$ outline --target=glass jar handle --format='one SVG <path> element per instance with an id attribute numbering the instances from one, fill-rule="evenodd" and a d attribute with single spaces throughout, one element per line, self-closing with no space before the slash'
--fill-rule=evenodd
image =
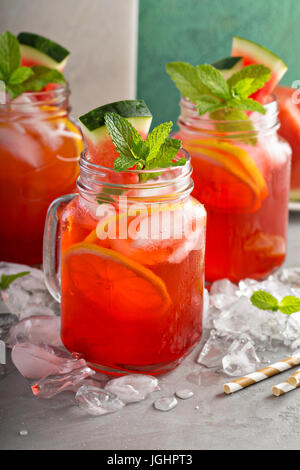
<path id="1" fill-rule="evenodd" d="M 57 266 L 59 266 L 59 258 L 57 256 L 57 244 L 58 238 L 57 229 L 59 220 L 58 213 L 58 209 L 75 198 L 79 194 L 69 194 L 54 200 L 49 207 L 46 218 L 43 243 L 43 267 L 45 282 L 50 293 L 59 303 L 61 298 L 60 289 L 59 267 L 57 272 Z"/>

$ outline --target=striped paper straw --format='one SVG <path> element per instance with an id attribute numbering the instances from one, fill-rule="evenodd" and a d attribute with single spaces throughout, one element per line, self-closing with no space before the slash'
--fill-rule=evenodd
<path id="1" fill-rule="evenodd" d="M 287 381 L 286 381 L 272 387 L 272 391 L 273 395 L 278 396 L 285 394 L 290 391 L 294 390 L 300 386 L 300 381 L 299 384 L 296 386 L 292 385 Z"/>
<path id="2" fill-rule="evenodd" d="M 244 376 L 233 381 L 229 383 L 224 384 L 223 387 L 225 394 L 230 394 L 236 392 L 253 384 L 259 382 L 279 373 L 288 369 L 296 365 L 300 364 L 300 354 L 294 355 L 296 356 L 289 357 L 255 372 Z"/>
<path id="3" fill-rule="evenodd" d="M 295 386 L 296 386 L 300 385 L 300 369 L 297 369 L 288 379 L 289 384 Z"/>

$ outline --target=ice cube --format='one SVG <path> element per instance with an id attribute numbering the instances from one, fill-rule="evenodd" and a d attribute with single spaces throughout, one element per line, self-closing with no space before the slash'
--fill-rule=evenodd
<path id="1" fill-rule="evenodd" d="M 5 126 L 0 128 L 0 143 L 1 147 L 5 149 L 10 154 L 12 158 L 23 162 L 29 165 L 35 169 L 39 167 L 43 164 L 43 150 L 41 144 L 29 134 L 21 132 L 16 128 Z"/>
<path id="2" fill-rule="evenodd" d="M 74 369 L 64 374 L 58 375 L 48 376 L 43 378 L 31 386 L 34 395 L 40 398 L 50 398 L 64 391 L 70 390 L 73 391 L 74 387 L 85 380 L 86 378 L 94 375 L 96 371 L 94 371 L 85 365 Z"/>
<path id="3" fill-rule="evenodd" d="M 59 306 L 49 293 L 45 285 L 43 272 L 41 270 L 27 266 L 0 262 L 0 274 L 15 274 L 23 271 L 29 271 L 30 273 L 13 281 L 6 290 L 1 292 L 2 298 L 8 309 L 11 313 L 17 315 L 20 321 L 24 318 L 35 315 L 53 315 L 58 313 Z"/>
<path id="4" fill-rule="evenodd" d="M 43 344 L 55 346 L 63 346 L 60 336 L 60 317 L 51 315 L 35 315 L 37 316 L 28 317 L 11 327 L 7 341 L 7 342 L 11 347 L 18 343 L 24 343 L 24 342 L 38 345 Z"/>
<path id="5" fill-rule="evenodd" d="M 250 337 L 246 335 L 240 335 L 240 337 L 236 338 L 229 349 L 228 353 L 223 357 L 222 361 L 223 369 L 226 374 L 230 376 L 241 376 L 249 373 L 256 370 L 260 364 L 260 360 L 257 355 L 255 349 L 254 344 Z"/>
<path id="6" fill-rule="evenodd" d="M 55 375 L 68 373 L 74 369 L 86 365 L 85 361 L 82 359 L 76 359 L 66 350 L 45 345 L 38 345 L 27 343 L 20 343 L 13 347 L 11 356 L 14 364 L 22 375 L 27 378 L 38 379 L 50 375 Z"/>
<path id="7" fill-rule="evenodd" d="M 236 294 L 239 288 L 228 279 L 222 279 L 220 280 L 216 281 L 211 285 L 210 294 L 210 304 L 219 309 L 227 308 L 226 307 L 236 301 Z"/>
<path id="8" fill-rule="evenodd" d="M 178 404 L 178 403 L 177 399 L 173 396 L 168 396 L 170 397 L 162 397 L 156 400 L 155 401 L 153 404 L 156 409 L 160 411 L 169 411 L 176 407 Z"/>
<path id="9" fill-rule="evenodd" d="M 140 401 L 144 399 L 151 393 L 156 390 L 159 390 L 158 381 L 155 377 L 146 375 L 138 374 L 133 374 L 110 380 L 106 385 L 104 389 L 119 397 L 125 404 L 129 403 L 136 402 Z"/>
<path id="10" fill-rule="evenodd" d="M 17 323 L 18 319 L 15 315 L 8 313 L 1 313 L 0 316 L 0 340 L 7 342 L 7 339 L 11 326 Z"/>
<path id="11" fill-rule="evenodd" d="M 125 403 L 120 400 L 117 396 L 107 390 L 105 390 L 92 386 L 88 386 L 84 385 L 79 388 L 76 394 L 75 399 L 81 409 L 92 415 L 97 416 L 101 415 L 115 412 L 121 409 L 125 406 Z"/>
<path id="12" fill-rule="evenodd" d="M 221 335 L 214 329 L 210 331 L 210 335 L 203 347 L 198 358 L 197 362 L 203 365 L 208 368 L 219 367 L 222 365 L 222 359 L 232 344 L 234 340 L 235 336 L 229 335 Z"/>
<path id="13" fill-rule="evenodd" d="M 276 275 L 280 282 L 291 285 L 294 287 L 299 287 L 300 289 L 300 267 L 295 267 L 291 268 L 285 268 L 278 272 Z"/>

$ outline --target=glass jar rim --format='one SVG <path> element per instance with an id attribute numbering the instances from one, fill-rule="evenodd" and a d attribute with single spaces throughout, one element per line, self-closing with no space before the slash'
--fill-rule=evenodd
<path id="1" fill-rule="evenodd" d="M 187 172 L 182 176 L 184 176 L 190 171 L 191 165 L 191 158 L 187 150 L 181 147 L 178 152 L 177 156 L 178 155 L 186 159 L 186 165 L 179 166 L 181 165 L 162 168 L 150 169 L 130 169 L 123 171 L 117 172 L 120 174 L 136 174 L 138 175 L 155 174 L 159 175 L 163 174 L 178 173 L 178 169 L 182 168 Z M 113 168 L 104 166 L 90 162 L 86 157 L 88 150 L 84 149 L 81 154 L 79 164 L 82 169 L 87 169 L 100 176 L 102 175 L 104 170 L 107 173 L 117 173 Z"/>
<path id="2" fill-rule="evenodd" d="M 65 101 L 68 97 L 70 93 L 69 83 L 65 84 L 56 84 L 55 88 L 48 90 L 35 91 L 31 91 L 25 92 L 18 97 L 12 100 L 2 104 L 0 104 L 0 110 L 4 111 L 8 110 L 9 111 L 14 110 L 12 111 L 26 110 L 26 107 L 33 107 L 42 105 L 46 104 L 53 105 L 59 105 Z M 24 95 L 27 100 L 17 99 Z"/>
<path id="3" fill-rule="evenodd" d="M 180 100 L 180 105 L 181 111 L 177 122 L 180 129 L 189 134 L 197 133 L 209 137 L 236 140 L 257 138 L 258 133 L 266 135 L 275 131 L 276 132 L 280 126 L 278 115 L 277 97 L 273 94 L 267 95 L 267 102 L 263 105 L 265 110 L 265 114 L 253 111 L 248 115 L 249 119 L 231 120 L 222 120 L 210 119 L 207 115 L 199 116 L 196 105 L 187 98 L 182 96 Z"/>

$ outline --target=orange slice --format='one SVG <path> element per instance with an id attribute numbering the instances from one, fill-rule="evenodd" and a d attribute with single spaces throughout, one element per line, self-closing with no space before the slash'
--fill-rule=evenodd
<path id="1" fill-rule="evenodd" d="M 99 306 L 100 313 L 109 311 L 109 314 L 117 316 L 125 316 L 129 318 L 142 315 L 157 315 L 166 311 L 170 305 L 171 300 L 164 282 L 150 270 L 113 250 L 83 242 L 72 246 L 63 253 L 62 260 L 65 272 L 74 288 Z"/>
<path id="2" fill-rule="evenodd" d="M 200 187 L 200 201 L 207 204 L 221 208 L 230 210 L 235 209 L 240 212 L 249 212 L 257 210 L 268 194 L 268 188 L 263 176 L 251 156 L 243 149 L 229 143 L 213 139 L 196 139 L 184 142 L 184 146 L 191 154 L 193 158 L 192 163 L 197 170 L 194 174 L 194 179 L 197 179 L 197 173 L 200 180 L 197 184 L 196 189 Z"/>

